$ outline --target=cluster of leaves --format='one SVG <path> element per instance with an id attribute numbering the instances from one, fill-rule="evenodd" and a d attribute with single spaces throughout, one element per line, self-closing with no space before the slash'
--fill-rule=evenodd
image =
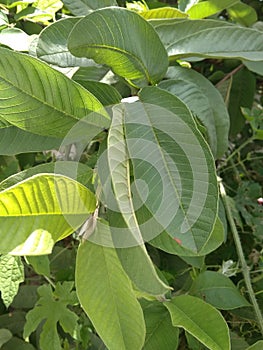
<path id="1" fill-rule="evenodd" d="M 263 176 L 262 143 L 263 136 L 262 85 L 263 66 L 262 1 L 216 0 L 145 1 L 87 0 L 7 0 L 0 2 L 0 287 L 2 299 L 0 321 L 0 348 L 33 350 L 84 349 L 165 349 L 245 349 L 260 349 L 263 325 L 251 305 L 242 271 L 223 205 L 219 198 L 217 174 L 228 192 L 227 202 L 239 233 L 259 307 L 263 306 L 262 208 L 261 204 Z"/>

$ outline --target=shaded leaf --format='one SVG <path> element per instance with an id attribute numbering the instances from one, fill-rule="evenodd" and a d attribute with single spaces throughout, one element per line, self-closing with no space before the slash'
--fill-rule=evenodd
<path id="1" fill-rule="evenodd" d="M 33 266 L 34 270 L 37 274 L 42 275 L 49 277 L 50 275 L 50 264 L 49 259 L 47 255 L 42 255 L 40 256 L 28 256 L 26 259 L 29 264 Z"/>
<path id="2" fill-rule="evenodd" d="M 198 275 L 198 276 L 193 282 L 190 291 L 191 295 L 197 296 L 219 309 L 228 310 L 234 309 L 239 307 L 250 306 L 246 299 L 241 295 L 239 291 L 231 280 L 227 277 L 220 273 L 215 272 L 211 271 L 206 271 Z"/>
<path id="3" fill-rule="evenodd" d="M 143 301 L 142 304 L 145 319 L 146 327 L 146 334 L 145 343 L 143 349 L 146 350 L 176 350 L 178 346 L 179 333 L 179 329 L 172 325 L 171 320 L 169 313 L 165 307 L 161 303 L 157 302 L 147 302 Z"/>
<path id="4" fill-rule="evenodd" d="M 106 64 L 111 68 L 113 72 L 123 77 L 130 83 L 135 86 L 140 87 L 150 84 L 155 84 L 162 79 L 168 67 L 168 63 L 167 54 L 158 36 L 150 24 L 145 21 L 138 13 L 121 8 L 106 8 L 94 12 L 84 18 L 78 22 L 70 34 L 68 45 L 69 49 L 75 56 L 93 58 L 98 64 Z M 131 32 L 133 40 L 131 40 Z"/>
<path id="5" fill-rule="evenodd" d="M 257 13 L 255 9 L 251 6 L 242 2 L 238 2 L 237 4 L 228 8 L 227 11 L 229 15 L 232 20 L 245 26 L 250 26 L 256 22 L 257 20 Z"/>
<path id="6" fill-rule="evenodd" d="M 3 344 L 7 343 L 12 337 L 12 333 L 7 329 L 1 328 L 0 331 L 0 348 L 2 348 Z"/>
<path id="7" fill-rule="evenodd" d="M 135 296 L 131 283 L 122 268 L 114 248 L 110 248 L 86 241 L 79 246 L 77 257 L 76 278 L 76 285 L 78 297 L 83 308 L 94 325 L 97 332 L 107 347 L 108 348 L 126 350 L 142 349 L 145 335 L 145 327 L 142 310 Z"/>
<path id="8" fill-rule="evenodd" d="M 17 293 L 18 292 L 19 284 L 24 281 L 24 267 L 20 257 L 15 257 L 7 254 L 0 257 L 0 284 L 1 296 L 4 303 L 6 307 L 9 307 Z"/>
<path id="9" fill-rule="evenodd" d="M 214 308 L 210 305 L 199 299 L 188 295 L 181 295 L 183 296 L 176 297 L 170 301 L 164 303 L 170 313 L 173 325 L 176 327 L 181 327 L 196 338 L 207 347 L 214 350 L 230 350 L 230 340 L 228 327 L 222 315 Z"/>
<path id="10" fill-rule="evenodd" d="M 64 282 L 62 285 L 58 283 L 54 292 L 53 293 L 50 285 L 43 285 L 38 288 L 38 292 L 40 297 L 34 308 L 27 313 L 26 318 L 26 323 L 24 329 L 24 338 L 29 337 L 31 333 L 35 331 L 41 321 L 45 321 L 40 336 L 40 347 L 44 350 L 60 350 L 61 349 L 60 341 L 57 329 L 57 324 L 59 323 L 65 332 L 73 336 L 77 325 L 78 316 L 73 312 L 69 310 L 67 306 L 75 304 L 77 301 L 75 294 L 72 290 L 74 283 L 72 282 Z"/>
<path id="11" fill-rule="evenodd" d="M 41 174 L 36 175 L 0 192 L 0 249 L 2 253 L 10 253 L 16 255 L 37 255 L 50 254 L 55 242 L 69 235 L 81 225 L 86 219 L 89 213 L 95 210 L 96 203 L 95 196 L 85 187 L 79 183 L 69 178 L 63 176 L 52 174 Z"/>

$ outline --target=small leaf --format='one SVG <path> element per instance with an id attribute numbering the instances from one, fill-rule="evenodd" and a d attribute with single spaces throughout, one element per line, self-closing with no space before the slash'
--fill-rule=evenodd
<path id="1" fill-rule="evenodd" d="M 207 347 L 214 350 L 230 350 L 230 339 L 228 327 L 222 315 L 214 308 L 210 305 L 199 299 L 188 295 L 182 295 L 175 298 L 168 302 L 164 303 L 171 315 L 172 323 L 175 327 L 181 327 L 196 338 Z"/>
<path id="2" fill-rule="evenodd" d="M 85 187 L 79 183 L 69 178 L 60 175 L 44 174 L 40 174 L 25 180 L 5 190 L 0 192 L 0 250 L 3 254 L 9 252 L 16 255 L 37 255 L 50 254 L 55 242 L 69 235 L 80 226 L 86 219 L 89 213 L 93 212 L 96 207 L 96 203 L 95 196 Z"/>
<path id="3" fill-rule="evenodd" d="M 142 310 L 136 298 L 130 281 L 123 270 L 116 253 L 115 249 L 85 241 L 78 248 L 76 272 L 76 283 L 77 293 L 81 304 L 107 348 L 111 349 L 126 350 L 142 349 L 145 336 L 145 327 Z M 108 233 L 110 234 L 109 228 Z"/>
<path id="4" fill-rule="evenodd" d="M 262 350 L 263 344 L 263 340 L 260 340 L 258 341 L 254 344 L 247 348 L 246 350 Z"/>
<path id="5" fill-rule="evenodd" d="M 0 331 L 0 348 L 2 348 L 2 345 L 8 342 L 12 337 L 12 333 L 7 329 L 1 328 Z"/>
<path id="6" fill-rule="evenodd" d="M 225 310 L 229 310 L 250 305 L 244 297 L 240 293 L 236 287 L 231 280 L 227 277 L 220 273 L 215 272 L 211 271 L 206 271 L 198 275 L 191 286 L 190 293 L 195 296 L 198 296 L 217 308 Z"/>
<path id="7" fill-rule="evenodd" d="M 2 255 L 0 258 L 0 287 L 2 299 L 7 308 L 12 302 L 18 291 L 19 285 L 21 283 L 24 281 L 24 267 L 20 257 L 16 257 L 9 255 Z"/>
<path id="8" fill-rule="evenodd" d="M 147 10 L 148 11 L 139 12 L 140 15 L 146 19 L 150 19 L 171 18 L 184 18 L 189 16 L 185 13 L 181 11 L 176 8 L 170 7 L 162 7 L 164 8 L 159 8 Z"/>
<path id="9" fill-rule="evenodd" d="M 29 256 L 25 259 L 29 262 L 28 263 L 32 265 L 36 273 L 42 275 L 49 277 L 50 275 L 50 264 L 49 259 L 47 255 L 43 255 L 41 256 Z"/>
<path id="10" fill-rule="evenodd" d="M 145 21 L 138 13 L 121 8 L 106 8 L 94 12 L 84 18 L 77 23 L 70 34 L 68 45 L 70 51 L 77 57 L 86 57 L 94 59 L 98 64 L 106 64 L 111 68 L 113 72 L 125 78 L 128 82 L 137 87 L 141 87 L 150 84 L 155 84 L 162 79 L 168 67 L 167 53 L 158 36 L 150 24 Z M 134 40 L 131 40 L 131 33 Z"/>
<path id="11" fill-rule="evenodd" d="M 176 350 L 178 345 L 179 335 L 179 329 L 175 327 L 171 324 L 171 319 L 169 313 L 165 307 L 161 303 L 157 302 L 147 302 L 143 301 L 142 305 L 145 319 L 146 327 L 146 336 L 145 343 L 143 349 L 146 350 Z"/>
<path id="12" fill-rule="evenodd" d="M 240 2 L 236 4 L 235 5 L 228 8 L 227 11 L 231 19 L 236 22 L 240 24 L 248 27 L 257 22 L 257 13 L 255 9 L 251 6 L 242 2 Z"/>
<path id="13" fill-rule="evenodd" d="M 239 0 L 208 0 L 210 1 L 205 1 L 199 2 L 191 7 L 186 11 L 188 15 L 189 15 L 191 19 L 196 19 L 208 17 L 222 11 L 223 10 L 229 7 L 238 3 L 239 3 Z"/>
<path id="14" fill-rule="evenodd" d="M 52 292 L 50 285 L 43 285 L 37 289 L 40 296 L 40 298 L 33 309 L 28 312 L 26 316 L 26 324 L 25 324 L 23 337 L 25 338 L 29 337 L 31 333 L 35 331 L 41 321 L 45 321 L 40 336 L 40 347 L 44 350 L 60 350 L 61 349 L 60 341 L 57 329 L 57 324 L 59 323 L 65 332 L 73 336 L 75 330 L 77 325 L 78 316 L 67 308 L 67 305 L 73 305 L 76 301 L 75 292 L 71 291 L 73 287 L 74 283 L 70 282 L 64 282 L 62 285 L 58 283 L 54 292 Z"/>

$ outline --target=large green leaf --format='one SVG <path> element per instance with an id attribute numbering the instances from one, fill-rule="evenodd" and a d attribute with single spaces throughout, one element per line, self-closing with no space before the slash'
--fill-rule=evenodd
<path id="1" fill-rule="evenodd" d="M 228 327 L 222 315 L 214 308 L 200 299 L 187 295 L 181 295 L 183 296 L 176 297 L 170 301 L 164 303 L 171 315 L 173 325 L 176 327 L 181 327 L 196 338 L 207 347 L 214 350 L 230 350 L 230 340 Z"/>
<path id="2" fill-rule="evenodd" d="M 169 57 L 175 59 L 187 57 L 208 57 L 245 59 L 253 61 L 261 61 L 263 58 L 263 38 L 259 31 L 255 29 L 247 28 L 231 25 L 227 22 L 208 20 L 192 20 L 190 24 L 188 20 L 174 20 L 166 24 L 161 23 L 154 26 L 167 50 Z"/>
<path id="3" fill-rule="evenodd" d="M 4 128 L 0 128 L 0 155 L 10 155 L 29 152 L 34 152 L 54 149 L 58 149 L 63 139 L 34 134 L 30 132 L 21 129 L 15 126 L 12 126 Z"/>
<path id="4" fill-rule="evenodd" d="M 176 350 L 178 346 L 179 334 L 179 329 L 175 327 L 171 324 L 171 319 L 169 313 L 165 307 L 161 303 L 157 302 L 147 302 L 143 300 L 142 303 L 146 326 L 146 337 L 144 346 L 143 350 Z"/>
<path id="5" fill-rule="evenodd" d="M 140 98 L 143 103 L 127 104 L 125 114 L 125 125 L 128 151 L 133 164 L 134 187 L 138 189 L 135 197 L 139 209 L 142 205 L 140 229 L 143 230 L 144 239 L 151 240 L 165 230 L 172 237 L 180 241 L 183 247 L 196 252 L 200 252 L 206 243 L 212 231 L 216 220 L 218 196 L 216 177 L 214 167 L 214 161 L 208 146 L 199 132 L 189 111 L 183 102 L 168 92 L 154 87 L 143 88 L 140 94 Z M 145 208 L 151 214 L 151 218 L 145 216 Z"/>
<path id="6" fill-rule="evenodd" d="M 171 254 L 174 254 L 183 257 L 187 257 L 204 256 L 210 253 L 219 247 L 223 243 L 224 239 L 224 233 L 223 226 L 220 220 L 217 219 L 213 230 L 207 240 L 207 241 L 202 248 L 198 253 L 193 253 L 193 251 L 190 251 L 181 246 L 180 241 L 173 239 L 167 232 L 163 232 L 158 236 L 149 242 L 152 245 L 158 248 Z"/>
<path id="7" fill-rule="evenodd" d="M 15 174 L 3 180 L 0 184 L 0 192 L 18 183 L 35 175 L 42 173 L 57 174 L 66 176 L 78 181 L 79 182 L 84 185 L 91 183 L 93 175 L 93 170 L 86 165 L 78 162 L 70 161 L 61 161 L 57 162 L 53 162 L 41 164 L 34 167 L 29 168 Z"/>
<path id="8" fill-rule="evenodd" d="M 77 16 L 81 16 L 89 14 L 92 11 L 101 8 L 117 5 L 117 4 L 116 0 L 63 0 L 63 2 L 66 6 L 72 13 L 73 14 Z"/>
<path id="9" fill-rule="evenodd" d="M 207 79 L 197 72 L 193 70 L 179 67 L 172 67 L 168 72 L 168 76 L 172 78 L 171 80 L 166 80 L 160 83 L 159 87 L 169 91 L 180 98 L 192 111 L 200 120 L 203 124 L 206 127 L 209 139 L 209 143 L 215 157 L 221 157 L 228 148 L 229 118 L 228 112 L 222 97 L 216 88 Z"/>
<path id="10" fill-rule="evenodd" d="M 122 268 L 114 248 L 105 247 L 86 241 L 79 246 L 77 255 L 76 276 L 76 288 L 79 299 L 82 306 L 95 327 L 96 331 L 109 349 L 127 350 L 142 349 L 145 336 L 145 327 L 142 310 L 136 298 L 130 281 Z"/>
<path id="11" fill-rule="evenodd" d="M 72 17 L 70 18 L 62 19 L 46 27 L 40 34 L 37 42 L 36 51 L 37 57 L 44 61 L 58 66 L 63 67 L 87 66 L 94 65 L 94 62 L 85 58 L 78 58 L 72 55 L 69 51 L 67 47 L 67 43 L 68 37 L 75 24 L 83 17 Z"/>
<path id="12" fill-rule="evenodd" d="M 32 177 L 0 192 L 0 252 L 16 255 L 33 255 L 50 254 L 55 242 L 69 235 L 83 223 L 89 214 L 95 210 L 96 201 L 94 195 L 85 187 L 79 183 L 67 177 L 53 174 L 41 174 Z"/>
<path id="13" fill-rule="evenodd" d="M 192 295 L 197 296 L 203 299 L 217 308 L 225 310 L 234 309 L 239 307 L 250 306 L 246 299 L 242 296 L 232 281 L 227 277 L 222 274 L 216 272 L 210 271 L 206 271 L 198 275 L 198 276 L 194 281 L 191 287 L 190 292 Z"/>
<path id="14" fill-rule="evenodd" d="M 106 8 L 92 13 L 81 20 L 77 23 L 70 34 L 68 43 L 69 49 L 73 54 L 79 57 L 86 57 L 94 59 L 97 63 L 109 65 L 113 72 L 123 77 L 134 86 L 141 87 L 150 84 L 155 84 L 162 79 L 168 67 L 168 60 L 166 51 L 152 26 L 137 13 L 121 8 Z"/>
<path id="15" fill-rule="evenodd" d="M 49 136 L 60 137 L 65 136 L 70 129 L 83 117 L 83 123 L 82 128 L 83 132 L 94 137 L 109 121 L 99 101 L 90 93 L 79 85 L 75 83 L 59 72 L 53 69 L 44 63 L 30 56 L 18 53 L 2 48 L 0 48 L 0 116 L 12 124 L 20 128 L 37 134 Z M 94 115 L 92 111 L 97 111 L 103 113 Z"/>
<path id="16" fill-rule="evenodd" d="M 116 247 L 120 247 L 117 252 L 124 269 L 134 284 L 141 290 L 153 295 L 164 295 L 170 288 L 162 282 L 158 276 L 144 245 L 142 236 L 132 200 L 130 178 L 131 176 L 129 160 L 124 130 L 124 122 L 125 110 L 123 105 L 118 105 L 113 107 L 112 123 L 109 132 L 108 140 L 107 161 L 102 158 L 98 164 L 98 175 L 102 178 L 106 170 L 106 174 L 110 174 L 111 183 L 105 183 L 113 188 L 114 197 L 109 201 L 107 197 L 107 193 L 109 189 L 105 184 L 104 179 L 100 179 L 103 185 L 103 189 L 107 199 L 106 204 L 109 209 L 113 209 L 114 200 L 116 199 L 116 207 L 115 212 L 122 217 L 126 227 L 117 227 L 116 216 L 110 216 L 111 231 L 113 236 L 113 243 Z M 133 263 L 135 259 L 139 265 L 145 267 L 140 271 Z M 105 164 L 108 164 L 108 171 L 105 168 Z M 121 236 L 123 242 L 120 242 L 119 235 Z"/>
<path id="17" fill-rule="evenodd" d="M 195 19 L 204 18 L 215 14 L 222 11 L 223 10 L 240 2 L 239 0 L 207 0 L 209 1 L 205 1 L 199 2 L 195 4 L 186 11 L 190 18 Z"/>

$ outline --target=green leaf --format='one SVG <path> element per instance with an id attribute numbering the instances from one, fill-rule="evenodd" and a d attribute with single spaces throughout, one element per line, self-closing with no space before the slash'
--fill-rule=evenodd
<path id="1" fill-rule="evenodd" d="M 53 23 L 44 29 L 40 34 L 37 42 L 36 51 L 37 57 L 46 62 L 52 64 L 62 67 L 68 67 L 87 66 L 94 65 L 93 61 L 85 58 L 77 58 L 70 53 L 67 47 L 67 43 L 69 35 L 71 31 L 75 25 L 82 17 L 69 18 L 63 19 Z"/>
<path id="2" fill-rule="evenodd" d="M 220 273 L 215 272 L 211 271 L 206 271 L 198 275 L 198 276 L 194 281 L 191 287 L 190 292 L 191 294 L 200 298 L 204 300 L 217 308 L 225 310 L 229 310 L 250 305 L 245 298 L 241 295 L 239 291 L 231 280 L 227 277 Z"/>
<path id="3" fill-rule="evenodd" d="M 198 19 L 208 17 L 222 11 L 223 10 L 240 2 L 238 1 L 240 0 L 208 0 L 210 1 L 205 1 L 199 2 L 195 4 L 186 11 L 188 15 L 189 15 L 191 19 Z"/>
<path id="4" fill-rule="evenodd" d="M 9 22 L 7 15 L 2 11 L 0 9 L 0 27 L 4 27 L 8 26 Z"/>
<path id="5" fill-rule="evenodd" d="M 240 3 L 234 5 L 227 9 L 227 11 L 231 19 L 236 22 L 242 25 L 246 26 L 250 26 L 256 22 L 257 20 L 257 13 L 255 9 L 253 7 L 246 4 L 242 2 L 238 2 Z"/>
<path id="6" fill-rule="evenodd" d="M 176 297 L 170 301 L 164 303 L 170 313 L 173 325 L 176 327 L 181 327 L 196 338 L 203 344 L 210 349 L 217 350 L 230 350 L 230 340 L 228 327 L 222 315 L 214 308 L 210 305 L 199 299 L 188 295 L 181 295 L 183 296 Z"/>
<path id="7" fill-rule="evenodd" d="M 29 337 L 31 333 L 35 331 L 39 324 L 44 320 L 44 324 L 40 336 L 40 347 L 44 350 L 60 350 L 61 349 L 60 341 L 57 329 L 57 324 L 59 323 L 65 332 L 73 336 L 77 325 L 78 316 L 73 312 L 68 309 L 67 305 L 74 305 L 77 300 L 75 294 L 72 290 L 74 283 L 72 282 L 64 282 L 62 285 L 58 283 L 54 292 L 53 293 L 50 285 L 43 285 L 38 288 L 38 292 L 40 297 L 34 308 L 27 313 L 26 318 L 26 323 L 24 329 L 24 338 Z"/>
<path id="8" fill-rule="evenodd" d="M 43 135 L 57 137 L 64 137 L 81 118 L 85 119 L 82 128 L 94 138 L 101 129 L 102 125 L 109 123 L 109 119 L 103 111 L 103 107 L 95 97 L 86 90 L 66 77 L 61 73 L 53 69 L 47 65 L 32 57 L 2 48 L 0 48 L 0 98 L 1 104 L 0 111 L 1 117 L 10 123 L 24 130 Z M 103 114 L 96 114 L 96 117 L 90 112 L 99 111 Z"/>
<path id="9" fill-rule="evenodd" d="M 263 75 L 263 61 L 254 62 L 250 61 L 245 61 L 244 59 L 243 63 L 249 70 L 256 73 L 260 75 Z"/>
<path id="10" fill-rule="evenodd" d="M 253 103 L 256 86 L 256 80 L 254 74 L 250 72 L 245 68 L 239 71 L 234 75 L 230 93 L 229 104 L 228 109 L 230 117 L 230 135 L 235 136 L 239 132 L 240 132 L 243 127 L 245 123 L 245 119 L 242 114 L 241 107 L 251 108 Z"/>
<path id="11" fill-rule="evenodd" d="M 7 343 L 12 337 L 12 333 L 7 329 L 1 328 L 0 331 L 0 348 L 2 348 L 3 344 Z"/>
<path id="12" fill-rule="evenodd" d="M 3 253 L 10 253 L 14 255 L 41 255 L 50 254 L 55 242 L 69 235 L 81 225 L 86 219 L 89 213 L 94 212 L 96 205 L 96 200 L 94 195 L 85 187 L 79 183 L 62 175 L 40 174 L 25 180 L 5 190 L 0 192 L 0 251 Z"/>
<path id="13" fill-rule="evenodd" d="M 253 61 L 263 61 L 263 38 L 260 31 L 250 28 L 242 28 L 238 26 L 232 25 L 228 22 L 209 20 L 179 20 L 174 20 L 166 24 L 161 23 L 154 26 L 166 48 L 170 59 L 181 59 L 185 57 L 201 57 L 232 58 L 245 59 Z"/>
<path id="14" fill-rule="evenodd" d="M 76 283 L 77 293 L 81 304 L 107 348 L 111 349 L 126 350 L 142 349 L 145 336 L 145 327 L 142 310 L 135 296 L 131 283 L 123 270 L 116 253 L 115 249 L 95 244 L 88 241 L 86 241 L 79 246 L 77 257 L 76 276 Z"/>
<path id="15" fill-rule="evenodd" d="M 66 6 L 71 12 L 73 14 L 77 16 L 81 16 L 89 14 L 91 11 L 110 6 L 114 6 L 118 4 L 117 3 L 116 0 L 63 0 L 63 2 Z"/>
<path id="16" fill-rule="evenodd" d="M 180 67 L 172 67 L 168 72 L 168 76 L 172 78 L 172 79 L 164 81 L 159 84 L 159 87 L 167 90 L 181 99 L 201 121 L 208 131 L 209 143 L 213 153 L 218 158 L 223 156 L 228 147 L 228 135 L 230 126 L 229 117 L 225 104 L 218 90 L 203 76 L 194 70 Z"/>
<path id="17" fill-rule="evenodd" d="M 159 8 L 147 10 L 148 11 L 140 12 L 139 14 L 146 19 L 150 19 L 169 18 L 185 18 L 189 16 L 185 13 L 181 11 L 176 8 L 170 7 L 162 7 L 164 8 Z"/>
<path id="18" fill-rule="evenodd" d="M 77 23 L 70 34 L 69 39 L 68 46 L 73 55 L 80 57 L 86 57 L 94 59 L 97 63 L 108 65 L 114 73 L 123 77 L 131 84 L 137 87 L 140 87 L 151 84 L 155 84 L 162 79 L 168 67 L 168 60 L 166 51 L 161 42 L 158 36 L 150 24 L 146 21 L 137 13 L 121 8 L 106 8 L 94 12 L 84 18 Z M 131 41 L 131 33 L 133 38 Z"/>
<path id="19" fill-rule="evenodd" d="M 150 220 L 139 227 L 148 231 L 144 239 L 151 240 L 165 230 L 172 238 L 180 240 L 183 247 L 196 253 L 201 251 L 210 236 L 216 220 L 218 199 L 217 184 L 214 167 L 214 161 L 208 146 L 199 132 L 189 111 L 182 101 L 166 91 L 153 87 L 143 88 L 140 94 L 140 98 L 143 104 L 127 104 L 125 120 L 128 150 L 133 163 L 134 178 L 138 183 L 138 192 L 141 198 L 138 205 L 144 204 L 155 220 Z"/>
<path id="20" fill-rule="evenodd" d="M 12 350 L 16 349 L 23 350 L 34 350 L 36 349 L 33 345 L 29 343 L 24 341 L 21 339 L 17 337 L 13 337 L 7 342 L 9 343 L 4 344 L 1 350 Z"/>
<path id="21" fill-rule="evenodd" d="M 47 255 L 44 255 L 40 256 L 30 256 L 26 257 L 27 262 L 31 265 L 32 265 L 34 269 L 37 274 L 42 275 L 49 277 L 50 275 L 50 264 L 49 259 Z"/>
<path id="22" fill-rule="evenodd" d="M 144 302 L 142 303 L 145 320 L 146 326 L 146 336 L 145 343 L 143 349 L 146 350 L 176 350 L 178 346 L 179 329 L 172 325 L 169 313 L 165 307 L 161 303 L 157 302 Z"/>
<path id="23" fill-rule="evenodd" d="M 23 153 L 30 152 L 34 152 L 55 149 L 59 148 L 62 142 L 62 139 L 34 134 L 23 130 L 15 126 L 12 126 L 4 128 L 0 128 L 0 155 L 10 155 Z"/>
<path id="24" fill-rule="evenodd" d="M 125 271 L 138 288 L 153 295 L 161 295 L 171 289 L 163 283 L 158 276 L 144 245 L 142 236 L 135 212 L 131 194 L 130 179 L 131 175 L 127 148 L 124 131 L 124 127 L 125 109 L 123 105 L 113 106 L 112 124 L 109 131 L 108 142 L 108 150 L 107 154 L 108 158 L 109 171 L 111 175 L 112 185 L 119 210 L 127 226 L 126 230 L 123 229 L 122 235 L 130 235 L 131 238 L 127 237 L 127 245 L 122 249 L 118 249 L 117 252 Z M 145 266 L 142 272 L 133 263 L 134 259 L 141 266 Z M 132 241 L 132 247 L 130 247 L 130 241 Z M 98 166 L 98 171 L 101 169 Z"/>
<path id="25" fill-rule="evenodd" d="M 17 173 L 7 178 L 0 183 L 0 192 L 18 183 L 35 175 L 42 173 L 46 173 L 63 175 L 71 178 L 72 179 L 76 180 L 82 184 L 86 185 L 92 181 L 93 173 L 92 169 L 86 165 L 78 162 L 70 161 L 61 161 L 57 162 L 54 162 L 42 164 L 36 166 Z"/>
<path id="26" fill-rule="evenodd" d="M 81 81 L 74 78 L 75 82 L 76 81 L 80 84 L 95 96 L 102 104 L 102 105 L 107 106 L 117 104 L 121 102 L 122 97 L 118 91 L 112 86 L 107 84 L 91 80 L 85 80 Z"/>
<path id="27" fill-rule="evenodd" d="M 158 236 L 149 242 L 152 245 L 158 248 L 171 254 L 174 254 L 182 257 L 183 258 L 187 257 L 204 256 L 212 252 L 222 244 L 224 240 L 224 231 L 223 226 L 219 218 L 218 220 L 217 218 L 214 228 L 206 242 L 202 248 L 199 253 L 193 253 L 193 251 L 188 250 L 183 247 L 174 239 L 166 232 L 163 232 Z"/>
<path id="28" fill-rule="evenodd" d="M 263 345 L 263 340 L 260 340 L 258 341 L 254 344 L 247 348 L 246 350 L 261 350 Z"/>
<path id="29" fill-rule="evenodd" d="M 4 303 L 6 307 L 9 307 L 17 293 L 18 292 L 19 284 L 24 281 L 24 267 L 20 257 L 15 257 L 7 254 L 0 257 L 0 286 L 1 296 Z"/>

